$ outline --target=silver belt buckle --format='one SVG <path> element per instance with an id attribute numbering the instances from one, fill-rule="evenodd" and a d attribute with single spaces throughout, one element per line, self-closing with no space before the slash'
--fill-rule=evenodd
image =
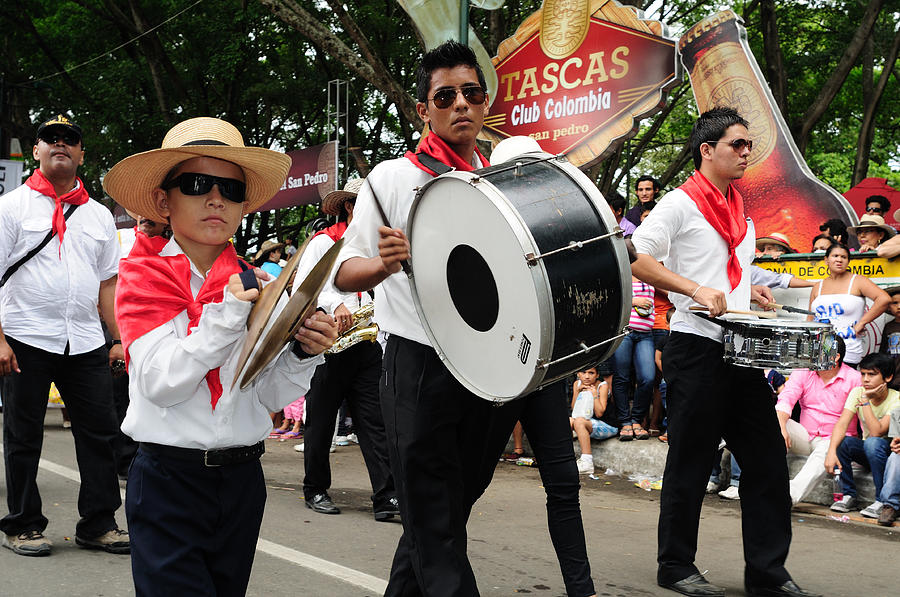
<path id="1" fill-rule="evenodd" d="M 204 456 L 203 463 L 204 461 L 204 466 L 212 468 L 213 467 L 219 467 L 222 465 L 216 464 L 211 464 L 208 462 L 208 458 L 210 451 L 211 450 L 205 450 L 204 452 Z"/>

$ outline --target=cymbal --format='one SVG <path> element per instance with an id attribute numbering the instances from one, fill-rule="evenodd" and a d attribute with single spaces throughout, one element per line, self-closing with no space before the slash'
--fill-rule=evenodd
<path id="1" fill-rule="evenodd" d="M 339 254 L 344 239 L 339 239 L 322 257 L 295 291 L 285 307 L 275 320 L 250 362 L 240 384 L 242 390 L 251 384 L 259 374 L 281 351 L 286 344 L 290 342 L 303 323 L 316 309 L 318 296 L 326 283 Z"/>
<path id="2" fill-rule="evenodd" d="M 271 316 L 280 297 L 287 287 L 311 238 L 310 235 L 288 262 L 274 282 L 268 284 L 261 288 L 260 294 L 254 304 L 248 317 L 248 333 L 240 354 L 235 375 L 231 385 L 235 385 L 241 372 L 250 356 Z"/>

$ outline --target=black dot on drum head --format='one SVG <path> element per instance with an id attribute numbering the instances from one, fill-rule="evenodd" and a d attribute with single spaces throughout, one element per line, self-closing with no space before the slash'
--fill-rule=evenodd
<path id="1" fill-rule="evenodd" d="M 499 300 L 496 282 L 488 265 L 481 255 L 469 245 L 457 245 L 449 254 L 447 264 L 447 282 L 452 301 L 462 319 L 472 328 L 483 333 L 490 330 L 496 322 L 499 314 Z"/>

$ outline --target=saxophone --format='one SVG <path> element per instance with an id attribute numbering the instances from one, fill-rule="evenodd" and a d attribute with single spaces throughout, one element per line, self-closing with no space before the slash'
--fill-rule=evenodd
<path id="1" fill-rule="evenodd" d="M 372 342 L 376 341 L 379 329 L 377 324 L 372 321 L 374 313 L 374 303 L 369 303 L 356 310 L 352 315 L 352 323 L 350 328 L 336 339 L 332 347 L 324 352 L 327 354 L 336 354 L 345 350 L 361 342 L 366 341 Z"/>

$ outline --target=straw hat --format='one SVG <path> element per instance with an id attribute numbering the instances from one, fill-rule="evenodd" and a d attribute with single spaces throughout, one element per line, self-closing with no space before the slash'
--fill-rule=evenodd
<path id="1" fill-rule="evenodd" d="M 765 244 L 770 244 L 777 245 L 783 247 L 787 253 L 793 253 L 794 251 L 790 245 L 788 237 L 781 233 L 776 232 L 769 235 L 757 238 L 756 241 L 756 246 L 758 250 L 763 250 Z"/>
<path id="2" fill-rule="evenodd" d="M 140 153 L 124 158 L 109 171 L 103 180 L 103 189 L 126 209 L 160 222 L 168 221 L 157 210 L 150 192 L 161 185 L 166 174 L 179 163 L 197 157 L 210 157 L 231 162 L 243 169 L 247 190 L 243 213 L 249 213 L 263 205 L 278 191 L 285 180 L 291 165 L 291 158 L 283 153 L 262 148 L 245 146 L 241 133 L 232 124 L 216 118 L 202 117 L 187 120 L 175 125 L 166 135 L 160 148 Z"/>
<path id="3" fill-rule="evenodd" d="M 339 216 L 341 207 L 344 201 L 356 198 L 364 182 L 364 178 L 350 179 L 346 182 L 343 190 L 337 190 L 329 192 L 322 200 L 321 209 L 323 213 L 330 215 Z"/>
<path id="4" fill-rule="evenodd" d="M 848 227 L 848 231 L 853 234 L 856 235 L 859 229 L 864 228 L 877 228 L 883 230 L 885 233 L 885 240 L 892 237 L 896 234 L 896 230 L 892 227 L 886 224 L 882 216 L 869 214 L 864 214 L 861 218 L 858 225 L 854 226 Z"/>
<path id="5" fill-rule="evenodd" d="M 268 259 L 268 255 L 272 252 L 283 247 L 285 243 L 281 242 L 281 243 L 270 239 L 263 242 L 260 249 L 255 256 L 253 261 L 256 262 L 260 261 L 262 259 Z"/>

